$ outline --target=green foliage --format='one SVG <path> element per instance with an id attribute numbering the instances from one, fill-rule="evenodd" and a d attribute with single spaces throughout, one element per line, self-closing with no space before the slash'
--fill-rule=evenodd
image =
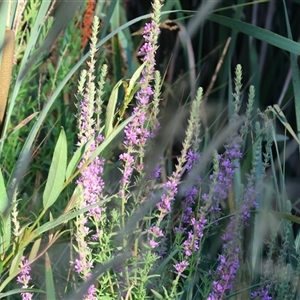
<path id="1" fill-rule="evenodd" d="M 61 131 L 59 138 L 55 147 L 52 161 L 50 167 L 48 176 L 45 188 L 43 195 L 43 203 L 44 209 L 48 209 L 58 198 L 62 191 L 66 173 L 67 161 L 67 143 L 66 136 L 64 130 Z"/>
<path id="2" fill-rule="evenodd" d="M 50 258 L 47 252 L 45 254 L 45 271 L 46 285 L 47 299 L 56 299 L 55 294 L 55 289 L 53 280 L 53 276 L 51 264 Z"/>
<path id="3" fill-rule="evenodd" d="M 157 118 L 163 117 L 162 134 L 146 146 L 153 150 L 138 158 L 150 162 L 150 170 L 158 157 L 164 167 L 159 183 L 148 179 L 149 171 L 133 173 L 127 192 L 130 196 L 123 204 L 118 190 L 121 165 L 119 157 L 124 145 L 116 147 L 123 137 L 124 128 L 134 119 L 125 115 L 130 105 L 138 105 L 132 100 L 141 85 L 139 81 L 145 64 L 139 64 L 136 52 L 142 39 L 141 34 L 131 35 L 129 27 L 151 17 L 147 10 L 128 22 L 122 1 L 98 1 L 96 11 L 101 12 L 102 24 L 98 37 L 93 84 L 101 80 L 101 65 L 108 64 L 108 74 L 99 88 L 103 102 L 95 113 L 97 125 L 102 125 L 93 138 L 77 148 L 77 135 L 75 107 L 80 105 L 74 95 L 78 85 L 79 71 L 90 67 L 89 52 L 81 48 L 82 16 L 85 5 L 77 9 L 72 19 L 66 24 L 50 14 L 51 1 L 27 1 L 21 19 L 17 20 L 18 2 L 2 0 L 0 12 L 0 46 L 3 40 L 6 27 L 19 23 L 16 34 L 15 64 L 3 137 L 0 142 L 1 167 L 0 178 L 0 299 L 12 299 L 16 295 L 27 291 L 48 299 L 57 299 L 62 292 L 71 299 L 84 296 L 88 285 L 96 283 L 97 299 L 206 299 L 210 294 L 222 241 L 221 236 L 232 216 L 238 215 L 248 181 L 255 183 L 258 194 L 259 209 L 251 212 L 250 225 L 242 250 L 241 264 L 235 287 L 227 296 L 233 299 L 249 298 L 251 291 L 270 282 L 270 294 L 273 299 L 291 298 L 300 296 L 295 283 L 299 278 L 300 258 L 298 243 L 299 235 L 295 237 L 291 224 L 300 224 L 300 217 L 294 214 L 295 202 L 291 202 L 288 195 L 288 176 L 292 175 L 287 155 L 291 138 L 300 150 L 299 73 L 296 57 L 300 50 L 295 31 L 300 9 L 291 13 L 283 0 L 283 12 L 271 17 L 269 28 L 262 28 L 262 24 L 251 24 L 249 16 L 262 7 L 271 7 L 272 3 L 238 1 L 237 5 L 228 1 L 227 7 L 213 3 L 204 4 L 198 11 L 185 9 L 189 4 L 179 1 L 165 1 L 162 13 L 162 36 L 157 56 L 157 66 L 165 75 L 162 80 L 159 75 L 156 83 L 147 126 L 151 128 L 158 124 Z M 181 274 L 174 273 L 174 265 L 185 258 L 182 249 L 187 233 L 178 233 L 172 229 L 182 226 L 182 195 L 180 191 L 172 206 L 169 219 L 162 223 L 167 232 L 165 242 L 168 248 L 168 254 L 163 258 L 149 247 L 148 227 L 159 223 L 155 205 L 163 193 L 162 185 L 176 173 L 183 178 L 179 190 L 195 183 L 196 176 L 201 175 L 200 193 L 193 206 L 194 212 L 205 204 L 200 195 L 207 193 L 209 202 L 213 198 L 212 187 L 218 183 L 218 173 L 221 166 L 216 152 L 231 133 L 237 132 L 244 121 L 238 117 L 245 111 L 246 121 L 241 130 L 243 137 L 243 159 L 234 176 L 228 199 L 220 204 L 223 213 L 216 220 L 210 219 L 205 226 L 199 249 L 192 254 L 189 267 Z M 198 133 L 196 151 L 200 148 L 202 161 L 193 175 L 185 177 L 186 163 L 180 156 L 192 143 L 188 138 L 182 147 L 186 128 L 176 111 L 189 111 L 190 98 L 195 98 L 199 83 L 205 86 L 201 107 L 196 109 L 203 122 L 203 131 L 194 124 L 194 129 L 186 132 L 189 137 Z M 94 270 L 90 279 L 84 282 L 74 275 L 74 268 L 68 261 L 75 261 L 78 248 L 75 242 L 77 218 L 84 216 L 92 208 L 102 208 L 101 220 L 89 220 L 86 226 L 91 235 L 88 244 Z M 107 163 L 115 162 L 106 174 L 104 196 L 88 207 L 77 208 L 83 193 L 75 181 L 98 157 L 107 159 Z M 26 256 L 36 274 L 32 275 L 33 289 L 21 289 L 16 281 L 22 256 Z M 55 246 L 61 243 L 71 244 L 73 257 L 62 258 L 68 263 L 67 271 L 73 276 L 65 276 L 59 261 L 54 260 Z M 243 104 L 242 69 L 243 65 L 244 86 L 251 81 L 256 87 L 250 86 L 248 107 Z M 99 132 L 106 137 L 90 156 L 85 157 Z M 291 106 L 295 116 L 284 107 L 293 94 L 295 100 Z M 226 40 L 230 35 L 231 41 L 226 54 L 222 52 Z M 238 61 L 234 84 L 231 67 Z M 287 64 L 291 66 L 291 83 L 288 79 Z M 64 280 L 64 287 L 60 290 L 56 280 Z M 264 112 L 253 113 L 257 107 L 267 108 Z M 266 45 L 265 57 L 257 49 Z M 234 115 L 236 123 L 225 126 Z M 169 17 L 176 23 L 170 26 L 166 21 Z M 90 88 L 89 83 L 84 83 L 86 92 Z M 164 147 L 171 139 L 176 142 Z M 194 31 L 199 38 L 193 39 Z M 54 28 L 58 34 L 53 37 Z"/>
<path id="4" fill-rule="evenodd" d="M 113 130 L 114 121 L 115 117 L 115 112 L 117 104 L 118 98 L 119 88 L 122 84 L 122 80 L 118 81 L 112 90 L 108 103 L 107 108 L 106 118 L 105 125 L 105 136 L 108 137 L 111 133 Z"/>
<path id="5" fill-rule="evenodd" d="M 8 200 L 8 196 L 7 196 L 5 184 L 3 176 L 1 170 L 0 171 L 0 204 L 0 210 L 1 214 L 4 214 L 7 209 L 9 204 Z"/>

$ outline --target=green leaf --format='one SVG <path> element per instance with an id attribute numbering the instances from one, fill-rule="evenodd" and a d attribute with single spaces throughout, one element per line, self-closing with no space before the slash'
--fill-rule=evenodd
<path id="1" fill-rule="evenodd" d="M 128 106 L 129 105 L 138 89 L 140 88 L 141 84 L 136 83 L 136 82 L 140 77 L 142 71 L 145 66 L 146 62 L 144 62 L 135 72 L 132 76 L 130 80 L 128 85 L 127 86 L 127 82 L 124 81 L 123 83 L 125 91 L 124 101 L 122 107 L 120 111 L 120 118 L 122 118 Z"/>
<path id="2" fill-rule="evenodd" d="M 6 213 L 9 206 L 8 196 L 7 195 L 5 186 L 4 181 L 1 170 L 0 171 L 0 255 L 4 254 L 8 248 L 10 244 L 11 234 L 11 218 L 9 212 L 8 214 Z"/>
<path id="3" fill-rule="evenodd" d="M 7 250 L 10 244 L 11 232 L 11 219 L 9 214 L 7 217 L 3 217 L 2 213 L 1 215 L 0 213 L 0 256 L 2 256 Z"/>
<path id="4" fill-rule="evenodd" d="M 93 139 L 92 139 L 77 149 L 70 161 L 67 167 L 66 172 L 66 182 L 72 176 L 82 158 L 83 155 L 92 143 Z"/>
<path id="5" fill-rule="evenodd" d="M 299 145 L 300 145 L 300 141 L 297 136 L 296 134 L 289 123 L 288 123 L 287 119 L 280 108 L 277 104 L 276 104 L 272 106 L 268 106 L 266 112 L 267 112 L 271 111 L 278 119 L 284 126 L 287 130 L 292 136 Z"/>
<path id="6" fill-rule="evenodd" d="M 164 299 L 164 297 L 154 290 L 152 289 L 150 289 L 151 291 L 157 299 Z"/>
<path id="7" fill-rule="evenodd" d="M 271 211 L 270 213 L 278 217 L 278 218 L 287 220 L 293 222 L 297 224 L 300 224 L 300 217 L 290 214 L 291 213 L 281 212 Z"/>
<path id="8" fill-rule="evenodd" d="M 298 135 L 297 136 L 299 142 L 300 136 L 300 131 L 299 133 L 300 127 L 300 95 L 299 91 L 300 83 L 299 71 L 297 59 L 296 55 L 292 53 L 290 53 L 290 57 L 292 74 L 292 80 L 294 93 L 295 101 L 294 99 L 295 111 L 297 128 L 298 130 L 297 131 Z M 290 25 L 289 20 L 288 14 L 285 1 L 283 1 L 284 10 L 285 14 L 286 24 L 289 38 L 292 39 L 292 33 Z M 299 146 L 299 152 L 300 150 L 300 144 Z"/>
<path id="9" fill-rule="evenodd" d="M 11 276 L 16 273 L 17 273 L 18 268 L 20 264 L 23 253 L 23 251 L 18 251 L 14 257 L 11 263 L 9 271 L 9 276 Z"/>
<path id="10" fill-rule="evenodd" d="M 223 16 L 219 15 L 212 14 L 207 17 L 208 21 L 209 20 L 225 26 L 237 31 L 248 35 L 260 40 L 284 50 L 288 51 L 292 53 L 300 55 L 300 44 L 296 42 L 282 36 L 274 33 L 268 30 L 250 24 L 242 21 Z"/>
<path id="11" fill-rule="evenodd" d="M 0 299 L 10 299 L 7 297 L 18 294 L 19 296 L 22 293 L 27 293 L 25 292 L 32 293 L 46 293 L 42 290 L 36 289 L 23 289 L 19 288 L 19 289 L 10 290 L 10 291 L 4 293 L 0 293 Z"/>
<path id="12" fill-rule="evenodd" d="M 4 180 L 1 169 L 0 170 L 0 213 L 4 214 L 3 213 L 5 212 L 9 205 L 8 197 L 7 196 L 6 189 L 5 185 Z"/>
<path id="13" fill-rule="evenodd" d="M 33 245 L 31 249 L 30 254 L 28 260 L 31 261 L 35 260 L 35 259 L 37 256 L 41 243 L 42 239 L 40 238 L 36 240 Z"/>
<path id="14" fill-rule="evenodd" d="M 43 195 L 43 205 L 45 209 L 49 208 L 58 198 L 62 190 L 64 182 L 66 172 L 67 156 L 67 141 L 65 133 L 63 129 L 61 129 L 60 135 L 54 150 L 54 153 L 49 172 L 48 176 L 47 181 Z"/>
<path id="15" fill-rule="evenodd" d="M 120 85 L 121 87 L 122 81 L 121 79 L 114 87 L 111 93 L 108 103 L 106 112 L 105 129 L 105 136 L 106 138 L 112 133 L 116 106 L 118 98 L 118 93 Z"/>
<path id="16" fill-rule="evenodd" d="M 53 277 L 52 269 L 51 264 L 50 258 L 47 252 L 45 254 L 45 271 L 46 287 L 46 291 L 47 299 L 55 300 L 56 299 L 55 295 L 55 291 Z"/>
<path id="17" fill-rule="evenodd" d="M 114 133 L 110 135 L 98 146 L 90 157 L 88 161 L 88 163 L 91 163 L 95 158 L 96 157 L 102 153 L 105 149 L 112 141 L 125 127 L 128 124 L 132 121 L 133 117 L 134 116 L 131 116 L 121 123 L 113 132 Z"/>
<path id="18" fill-rule="evenodd" d="M 144 69 L 146 62 L 145 62 L 140 66 L 139 67 L 132 76 L 129 82 L 128 91 L 129 89 L 129 94 L 131 94 L 134 89 L 134 88 L 136 85 L 137 80 L 140 78 L 142 70 Z"/>
<path id="19" fill-rule="evenodd" d="M 38 237 L 45 232 L 49 231 L 57 226 L 61 225 L 86 212 L 92 209 L 109 201 L 109 197 L 107 199 L 99 201 L 89 206 L 83 208 L 79 210 L 64 214 L 59 217 L 40 226 L 32 232 L 32 238 L 31 240 L 36 238 Z"/>

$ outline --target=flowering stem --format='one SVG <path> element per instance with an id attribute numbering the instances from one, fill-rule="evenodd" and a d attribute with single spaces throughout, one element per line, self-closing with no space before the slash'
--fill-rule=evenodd
<path id="1" fill-rule="evenodd" d="M 172 284 L 172 289 L 169 297 L 167 298 L 172 299 L 174 299 L 174 295 L 176 291 L 176 289 L 179 279 L 181 275 L 181 273 L 178 273 L 175 279 Z"/>

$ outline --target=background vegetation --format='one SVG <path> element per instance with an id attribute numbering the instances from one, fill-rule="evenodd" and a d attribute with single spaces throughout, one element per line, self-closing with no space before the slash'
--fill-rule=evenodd
<path id="1" fill-rule="evenodd" d="M 299 237 L 298 232 L 299 180 L 300 84 L 298 62 L 300 33 L 298 23 L 300 16 L 299 1 L 193 1 L 165 0 L 162 7 L 155 68 L 161 72 L 162 80 L 155 89 L 160 92 L 157 120 L 161 123 L 162 133 L 153 143 L 156 151 L 148 152 L 154 157 L 162 153 L 160 178 L 151 188 L 159 194 L 161 185 L 167 183 L 175 172 L 184 147 L 190 109 L 201 85 L 203 92 L 201 110 L 198 115 L 201 120 L 197 150 L 207 161 L 198 169 L 202 182 L 198 194 L 208 193 L 212 185 L 210 175 L 215 174 L 217 162 L 211 157 L 214 150 L 226 156 L 225 139 L 239 132 L 233 121 L 237 116 L 237 104 L 241 116 L 247 116 L 247 127 L 241 148 L 243 156 L 235 171 L 225 198 L 219 202 L 220 213 L 216 219 L 208 219 L 199 249 L 192 254 L 193 265 L 178 274 L 173 266 L 182 261 L 181 251 L 185 235 L 178 236 L 173 229 L 181 225 L 183 192 L 177 194 L 168 223 L 167 253 L 157 266 L 155 261 L 159 256 L 144 245 L 147 235 L 137 234 L 138 224 L 143 231 L 159 218 L 156 214 L 142 211 L 142 216 L 137 216 L 139 206 L 133 199 L 125 213 L 120 208 L 117 198 L 124 169 L 119 156 L 126 151 L 123 131 L 138 103 L 136 97 L 128 98 L 129 80 L 135 78 L 131 97 L 139 86 L 137 77 L 143 56 L 139 51 L 144 42 L 143 33 L 145 22 L 151 22 L 151 1 L 28 1 L 0 1 L 1 88 L 1 104 L 8 99 L 0 143 L 1 168 L 0 185 L 1 236 L 0 251 L 0 297 L 4 299 L 23 299 L 29 291 L 34 299 L 82 299 L 92 283 L 96 282 L 97 299 L 240 299 L 299 299 Z M 78 207 L 78 180 L 91 160 L 84 158 L 92 141 L 80 144 L 78 117 L 82 99 L 91 92 L 91 82 L 95 83 L 101 104 L 97 112 L 106 133 L 105 140 L 95 153 L 105 161 L 103 177 L 104 182 L 103 195 L 94 206 L 106 207 L 107 215 L 100 221 L 87 224 L 91 234 L 104 227 L 108 240 L 88 241 L 93 259 L 92 281 L 73 270 L 78 253 L 78 221 L 91 207 Z M 253 180 L 257 207 L 251 207 L 249 219 L 240 236 L 239 266 L 234 283 L 219 297 L 212 295 L 223 242 L 221 236 L 228 231 L 230 217 L 239 214 L 239 199 L 243 198 L 249 180 Z M 9 72 L 4 66 L 9 59 L 3 59 L 8 45 L 5 35 L 6 30 L 13 30 L 15 35 L 12 72 L 8 98 L 3 91 Z M 131 241 L 144 256 L 134 260 L 130 258 L 121 271 L 117 267 L 130 256 L 125 250 L 124 239 Z M 31 267 L 29 285 L 22 289 L 17 279 L 25 262 L 23 256 Z M 90 47 L 93 17 L 98 16 L 100 22 L 95 39 L 96 52 Z M 139 184 L 138 193 L 146 192 L 149 185 L 143 185 L 143 175 L 134 173 L 131 181 Z M 188 182 L 187 172 L 182 171 L 181 184 Z M 135 197 L 136 189 L 131 186 L 125 191 Z M 192 206 L 195 217 L 202 200 Z M 253 107 L 251 117 L 248 101 L 252 97 Z M 111 102 L 115 102 L 115 110 L 108 114 Z M 107 121 L 113 125 L 109 136 L 107 132 Z M 81 76 L 83 69 L 87 71 L 86 83 Z M 103 75 L 103 65 L 107 65 L 107 75 Z M 236 71 L 237 65 L 242 65 L 242 71 Z M 242 73 L 242 85 L 237 78 Z M 264 296 L 259 288 L 267 290 Z M 151 105 L 149 111 L 156 111 Z"/>

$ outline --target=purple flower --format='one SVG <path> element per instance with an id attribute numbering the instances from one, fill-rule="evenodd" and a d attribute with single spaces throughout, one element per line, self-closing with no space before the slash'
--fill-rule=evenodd
<path id="1" fill-rule="evenodd" d="M 77 184 L 81 185 L 83 189 L 83 202 L 81 208 L 95 203 L 103 196 L 102 192 L 104 187 L 104 182 L 102 178 L 104 167 L 104 163 L 105 163 L 104 159 L 97 157 L 81 172 L 81 177 L 77 180 Z M 89 211 L 87 215 L 94 218 L 99 221 L 101 217 L 101 207 L 95 207 Z M 79 169 L 95 150 L 97 146 L 96 142 L 92 142 L 85 157 L 79 165 Z"/>
<path id="2" fill-rule="evenodd" d="M 174 265 L 173 265 L 177 272 L 180 274 L 189 266 L 189 263 L 187 261 L 183 261 L 179 263 L 178 263 Z"/>
<path id="3" fill-rule="evenodd" d="M 215 297 L 219 297 L 216 299 L 223 299 L 224 296 L 227 290 L 231 290 L 233 286 L 233 282 L 235 278 L 236 273 L 239 267 L 239 257 L 238 259 L 239 252 L 239 248 L 235 248 L 226 258 L 225 255 L 220 255 L 218 259 L 219 263 L 219 265 L 217 268 L 216 272 L 218 279 L 219 280 L 213 281 L 213 292 L 209 295 Z"/>
<path id="4" fill-rule="evenodd" d="M 148 180 L 158 180 L 160 176 L 161 172 L 161 167 L 159 165 L 155 165 L 154 170 L 153 168 L 148 176 Z"/>
<path id="5" fill-rule="evenodd" d="M 212 181 L 210 193 L 209 195 L 203 195 L 202 198 L 207 201 L 211 201 L 207 204 L 209 207 L 209 211 L 211 214 L 211 220 L 214 221 L 218 220 L 220 210 L 219 203 L 226 200 L 228 196 L 228 192 L 232 185 L 232 182 L 234 175 L 235 170 L 239 167 L 239 159 L 243 156 L 240 150 L 242 143 L 242 137 L 236 133 L 233 137 L 228 138 L 225 147 L 225 152 L 221 155 L 217 155 L 216 159 L 218 162 L 218 170 L 215 170 L 213 174 L 209 177 Z"/>
<path id="6" fill-rule="evenodd" d="M 186 190 L 184 194 L 185 196 L 184 200 L 182 202 L 183 209 L 182 222 L 184 223 L 188 223 L 190 222 L 190 218 L 193 212 L 192 206 L 195 204 L 195 198 L 197 197 L 198 193 L 198 189 L 194 186 Z"/>
<path id="7" fill-rule="evenodd" d="M 30 264 L 29 266 L 29 261 L 25 259 L 24 255 L 21 259 L 20 266 L 20 272 L 18 277 L 17 278 L 17 282 L 21 284 L 22 284 L 22 288 L 26 289 L 30 287 L 29 286 L 28 284 L 31 279 L 30 273 L 31 269 Z M 21 293 L 22 299 L 25 300 L 31 300 L 34 294 L 26 292 L 27 293 Z"/>
<path id="8" fill-rule="evenodd" d="M 216 270 L 215 275 L 216 279 L 213 283 L 213 291 L 209 296 L 213 299 L 222 299 L 228 290 L 232 289 L 236 273 L 239 266 L 239 250 L 238 243 L 240 236 L 241 225 L 237 219 L 233 217 L 230 222 L 222 238 L 224 242 L 223 249 L 223 253 L 218 258 L 219 265 Z M 242 156 L 240 149 L 242 142 L 242 137 L 236 134 L 233 137 L 229 138 L 225 146 L 226 152 L 222 155 L 218 155 L 217 160 L 218 158 L 219 170 L 209 177 L 213 180 L 212 189 L 210 192 L 210 196 L 204 195 L 201 198 L 209 200 L 211 195 L 212 202 L 210 207 L 210 211 L 212 215 L 212 219 L 216 220 L 220 211 L 219 204 L 220 200 L 226 200 L 233 178 L 235 169 L 239 168 L 239 160 Z"/>
<path id="9" fill-rule="evenodd" d="M 178 190 L 179 178 L 177 178 L 171 177 L 164 185 L 164 187 L 166 191 L 166 193 L 162 195 L 161 200 L 156 206 L 160 212 L 159 220 L 161 221 L 164 217 L 164 216 L 170 212 L 171 208 L 171 200 L 172 202 L 175 198 L 176 193 L 177 195 Z"/>
<path id="10" fill-rule="evenodd" d="M 90 165 L 86 167 L 86 169 L 82 171 L 81 175 L 77 182 L 78 185 L 82 187 L 82 200 L 79 209 L 95 203 L 103 196 L 102 192 L 104 185 L 104 183 L 101 176 L 103 172 L 104 160 L 96 157 Z M 97 206 L 88 211 L 85 216 L 81 216 L 77 224 L 77 232 L 76 237 L 78 245 L 78 249 L 79 257 L 75 261 L 75 268 L 76 272 L 80 274 L 84 279 L 88 278 L 89 274 L 89 270 L 92 266 L 91 262 L 87 258 L 90 250 L 85 240 L 89 233 L 89 228 L 85 226 L 88 221 L 88 218 L 91 218 L 98 222 L 101 218 L 102 208 Z M 83 160 L 79 165 L 79 169 L 87 158 L 92 154 L 96 147 L 96 143 L 94 141 L 90 147 L 88 153 L 87 151 L 86 156 Z"/>
<path id="11" fill-rule="evenodd" d="M 88 290 L 86 294 L 84 296 L 84 300 L 97 300 L 98 298 L 96 296 L 96 292 L 97 292 L 94 285 L 91 285 Z"/>
<path id="12" fill-rule="evenodd" d="M 79 274 L 83 273 L 89 269 L 93 268 L 93 265 L 91 261 L 87 260 L 80 254 L 78 259 L 75 259 L 74 267 L 75 271 Z"/>
<path id="13" fill-rule="evenodd" d="M 186 165 L 187 171 L 190 171 L 194 165 L 198 162 L 200 158 L 200 154 L 196 152 L 194 152 L 190 149 L 187 154 L 187 161 Z"/>
<path id="14" fill-rule="evenodd" d="M 156 237 L 163 237 L 164 235 L 162 231 L 159 227 L 155 226 L 153 226 L 148 229 L 148 233 L 149 233 Z"/>
<path id="15" fill-rule="evenodd" d="M 272 300 L 272 298 L 273 297 L 269 296 L 269 293 L 270 285 L 266 285 L 265 287 L 261 287 L 256 291 L 252 293 L 251 294 L 251 299 L 260 300 Z"/>
<path id="16" fill-rule="evenodd" d="M 122 181 L 120 182 L 124 185 L 128 184 L 130 182 L 130 178 L 133 171 L 133 169 L 134 157 L 131 155 L 127 153 L 124 153 L 119 156 L 120 160 L 123 160 L 125 164 Z"/>
<path id="17" fill-rule="evenodd" d="M 155 248 L 158 247 L 159 243 L 154 240 L 155 238 L 159 237 L 163 237 L 164 235 L 162 231 L 159 227 L 155 226 L 153 226 L 148 229 L 148 233 L 153 237 L 150 239 L 149 240 L 149 245 L 151 248 Z"/>
<path id="18" fill-rule="evenodd" d="M 151 86 L 151 82 L 154 78 L 155 64 L 155 56 L 157 48 L 157 42 L 159 30 L 159 24 L 154 21 L 151 23 L 146 23 L 143 35 L 145 41 L 138 53 L 143 56 L 141 59 L 146 64 L 142 72 L 142 78 L 140 79 L 141 87 L 136 95 L 137 105 L 133 111 L 133 120 L 125 127 L 124 132 L 125 136 L 124 143 L 127 149 L 127 155 L 133 158 L 133 153 L 138 153 L 139 157 L 143 157 L 145 152 L 145 147 L 148 139 L 153 138 L 153 134 L 146 126 L 148 107 L 150 101 L 150 97 L 153 95 L 153 90 Z M 134 166 L 139 173 L 143 172 L 144 166 L 142 162 L 137 166 L 125 162 L 123 173 L 123 178 L 121 181 L 121 185 L 120 190 L 126 191 L 129 181 L 134 170 Z M 123 197 L 126 198 L 123 191 Z M 158 176 L 156 171 L 156 176 Z"/>
<path id="19" fill-rule="evenodd" d="M 207 221 L 203 216 L 199 215 L 199 219 L 197 220 L 194 218 L 191 219 L 191 224 L 194 228 L 194 232 L 195 232 L 197 238 L 200 239 L 203 237 L 203 232 L 205 225 L 207 222 Z"/>
<path id="20" fill-rule="evenodd" d="M 189 231 L 188 234 L 188 239 L 183 243 L 185 256 L 187 257 L 191 256 L 193 252 L 198 250 L 199 248 L 198 244 L 198 240 L 194 238 L 194 233 L 191 231 Z"/>
<path id="21" fill-rule="evenodd" d="M 158 247 L 159 243 L 157 242 L 152 239 L 150 241 L 149 239 L 149 244 L 150 248 L 154 248 Z"/>
<path id="22" fill-rule="evenodd" d="M 239 258 L 240 248 L 239 244 L 242 238 L 241 232 L 245 226 L 248 226 L 248 220 L 250 216 L 249 210 L 250 212 L 251 207 L 255 206 L 256 202 L 255 200 L 256 194 L 253 188 L 251 178 L 248 183 L 248 187 L 245 191 L 240 206 L 233 217 L 231 217 L 230 221 L 227 227 L 225 232 L 222 237 L 223 242 L 223 254 L 219 256 L 218 260 L 219 264 L 215 272 L 217 280 L 213 284 L 213 291 L 211 295 L 218 296 L 220 300 L 225 294 L 227 290 L 231 290 L 235 279 L 236 273 L 239 267 Z M 260 299 L 269 299 L 267 298 L 259 298 Z"/>
<path id="23" fill-rule="evenodd" d="M 212 292 L 206 300 L 218 300 L 219 298 L 213 293 Z"/>

